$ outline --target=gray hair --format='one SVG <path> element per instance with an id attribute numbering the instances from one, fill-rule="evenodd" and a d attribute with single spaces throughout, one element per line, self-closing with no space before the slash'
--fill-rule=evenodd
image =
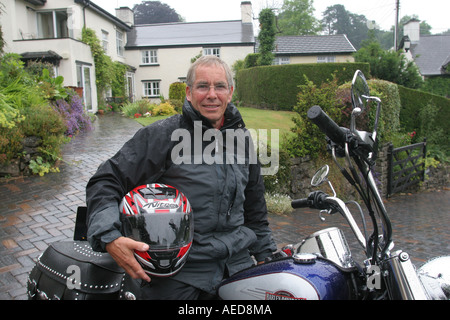
<path id="1" fill-rule="evenodd" d="M 234 86 L 233 81 L 233 75 L 228 65 L 224 61 L 217 57 L 212 55 L 207 55 L 201 57 L 194 62 L 191 66 L 188 72 L 187 77 L 187 86 L 192 87 L 196 81 L 195 76 L 196 78 L 196 71 L 199 66 L 211 66 L 213 65 L 219 67 L 223 67 L 225 71 L 228 85 L 229 89 Z"/>

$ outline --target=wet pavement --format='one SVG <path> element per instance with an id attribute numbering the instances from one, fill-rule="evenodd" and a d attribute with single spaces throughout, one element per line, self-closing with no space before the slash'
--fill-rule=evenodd
<path id="1" fill-rule="evenodd" d="M 93 131 L 80 134 L 64 147 L 60 173 L 51 173 L 41 177 L 34 176 L 0 181 L 0 300 L 26 300 L 26 283 L 28 275 L 38 257 L 52 242 L 72 239 L 77 207 L 85 205 L 85 186 L 100 164 L 114 154 L 141 126 L 135 121 L 116 114 L 101 116 L 95 123 Z M 395 247 L 409 253 L 414 263 L 418 266 L 430 258 L 450 253 L 450 192 L 447 187 L 440 191 L 434 191 L 395 196 L 385 203 L 393 223 Z M 329 216 L 325 222 L 321 222 L 316 211 L 304 209 L 285 216 L 270 215 L 270 220 L 275 240 L 280 247 L 284 244 L 298 242 L 313 232 L 333 226 L 341 228 L 344 232 L 355 257 L 358 259 L 360 250 L 343 218 L 337 215 Z"/>

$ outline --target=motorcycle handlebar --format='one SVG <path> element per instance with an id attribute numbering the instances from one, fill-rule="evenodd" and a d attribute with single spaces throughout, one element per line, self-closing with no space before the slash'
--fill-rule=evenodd
<path id="1" fill-rule="evenodd" d="M 329 139 L 335 143 L 340 146 L 344 146 L 346 139 L 347 134 L 345 130 L 340 127 L 322 110 L 320 106 L 313 106 L 308 110 L 307 115 L 310 120 L 319 127 L 320 130 L 326 134 Z"/>
<path id="2" fill-rule="evenodd" d="M 307 198 L 303 198 L 305 199 L 297 199 L 292 201 L 291 204 L 292 208 L 296 209 L 299 208 L 306 208 L 310 206 L 309 202 Z"/>

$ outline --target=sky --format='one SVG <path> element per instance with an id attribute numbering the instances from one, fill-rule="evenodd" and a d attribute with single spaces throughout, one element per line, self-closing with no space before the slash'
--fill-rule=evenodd
<path id="1" fill-rule="evenodd" d="M 240 20 L 240 4 L 243 0 L 158 0 L 168 5 L 184 18 L 186 22 L 218 21 L 227 20 Z M 395 23 L 395 14 L 396 0 L 313 0 L 313 6 L 315 9 L 315 15 L 318 19 L 322 19 L 322 14 L 328 6 L 332 6 L 336 4 L 341 4 L 345 6 L 346 10 L 352 13 L 364 15 L 368 20 L 375 20 L 381 30 L 389 30 Z M 400 0 L 400 20 L 403 16 L 416 14 L 421 21 L 426 21 L 432 28 L 431 33 L 439 33 L 450 29 L 450 20 L 448 17 L 450 6 L 450 0 Z M 91 0 L 95 3 L 110 13 L 115 14 L 115 8 L 125 6 L 131 7 L 142 2 L 141 0 Z M 253 10 L 256 19 L 261 9 L 268 8 L 280 8 L 284 0 L 252 0 Z"/>

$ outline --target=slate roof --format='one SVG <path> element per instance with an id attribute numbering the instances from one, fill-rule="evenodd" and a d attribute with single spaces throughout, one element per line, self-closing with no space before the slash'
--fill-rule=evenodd
<path id="1" fill-rule="evenodd" d="M 419 42 L 411 44 L 411 52 L 414 58 L 415 62 L 423 76 L 432 76 L 441 75 L 445 73 L 443 69 L 450 61 L 450 35 L 421 35 Z"/>
<path id="2" fill-rule="evenodd" d="M 135 25 L 132 30 L 128 32 L 128 42 L 125 48 L 129 49 L 147 47 L 171 47 L 219 45 L 255 45 L 255 38 L 253 32 L 253 25 L 244 23 L 240 20 L 234 21 L 205 22 L 187 23 L 172 23 L 148 25 Z"/>
<path id="3" fill-rule="evenodd" d="M 348 39 L 346 35 L 343 34 L 339 35 L 332 35 L 310 36 L 281 36 L 276 38 L 275 44 L 276 48 L 274 53 L 277 55 L 291 55 L 289 56 L 298 55 L 325 54 L 343 54 L 356 52 L 356 50 Z"/>

